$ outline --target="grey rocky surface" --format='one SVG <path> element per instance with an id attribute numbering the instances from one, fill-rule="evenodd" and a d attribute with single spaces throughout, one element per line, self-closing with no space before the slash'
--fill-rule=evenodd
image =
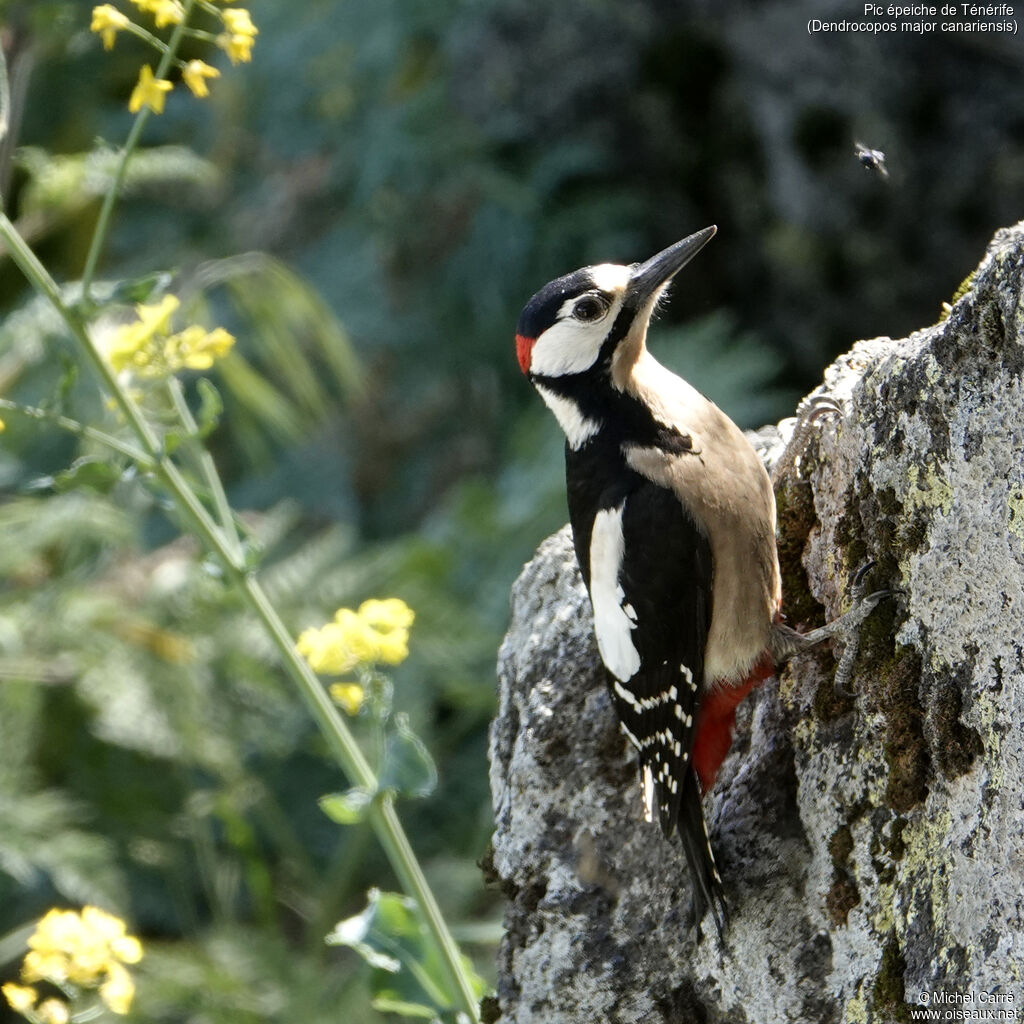
<path id="1" fill-rule="evenodd" d="M 643 820 L 632 756 L 618 731 L 593 642 L 589 603 L 577 571 L 567 528 L 545 541 L 514 586 L 510 629 L 499 656 L 500 706 L 491 734 L 491 780 L 496 817 L 492 866 L 507 896 L 506 931 L 499 957 L 500 1024 L 791 1022 L 886 1022 L 907 1020 L 922 991 L 1024 1014 L 1024 384 L 1024 228 L 1023 224 L 997 233 L 968 290 L 944 321 L 901 340 L 863 340 L 827 370 L 821 392 L 840 401 L 843 414 L 827 418 L 778 484 L 785 607 L 791 624 L 807 629 L 846 610 L 851 574 L 870 558 L 878 561 L 873 578 L 903 591 L 874 612 L 862 635 L 852 697 L 834 694 L 834 660 L 827 651 L 795 662 L 742 705 L 733 749 L 705 806 L 732 913 L 725 949 L 708 926 L 699 940 L 686 926 L 689 886 L 680 849 Z"/>

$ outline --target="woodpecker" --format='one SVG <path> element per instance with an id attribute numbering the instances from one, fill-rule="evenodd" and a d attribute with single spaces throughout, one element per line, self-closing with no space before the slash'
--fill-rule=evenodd
<path id="1" fill-rule="evenodd" d="M 645 347 L 650 317 L 671 280 L 717 232 L 711 225 L 639 264 L 588 266 L 546 284 L 526 305 L 515 328 L 518 363 L 564 430 L 568 505 L 576 557 L 591 600 L 597 644 L 622 730 L 637 752 L 645 820 L 657 818 L 666 837 L 678 832 L 693 881 L 696 924 L 710 908 L 720 936 L 724 929 L 725 901 L 703 813 L 702 797 L 711 787 L 730 746 L 738 704 L 784 660 L 833 635 L 855 628 L 883 594 L 872 595 L 841 619 L 803 636 L 781 623 L 781 575 L 776 550 L 774 493 L 763 464 L 738 426 L 710 400 L 659 363 Z"/>

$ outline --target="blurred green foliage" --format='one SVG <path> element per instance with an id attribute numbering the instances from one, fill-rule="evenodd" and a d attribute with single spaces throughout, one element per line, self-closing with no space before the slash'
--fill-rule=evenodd
<path id="1" fill-rule="evenodd" d="M 1020 141 L 971 148 L 972 169 L 925 154 L 943 109 L 962 93 L 894 83 L 882 51 L 847 95 L 811 87 L 815 73 L 751 88 L 764 53 L 751 5 L 578 0 L 545 6 L 522 0 L 310 0 L 298 5 L 252 0 L 260 35 L 252 64 L 226 72 L 204 104 L 175 93 L 132 164 L 98 291 L 140 299 L 159 280 L 240 339 L 215 379 L 225 409 L 209 439 L 232 499 L 258 540 L 264 584 L 296 632 L 370 596 L 399 595 L 417 611 L 410 659 L 395 674 L 395 702 L 439 765 L 438 789 L 402 812 L 448 916 L 488 972 L 500 909 L 476 869 L 490 832 L 485 736 L 510 582 L 540 539 L 565 521 L 560 435 L 517 374 L 510 337 L 520 305 L 547 279 L 588 262 L 639 259 L 714 219 L 725 229 L 687 273 L 651 346 L 747 427 L 783 416 L 833 346 L 887 326 L 880 313 L 919 318 L 950 291 L 927 275 L 935 259 L 959 264 L 994 227 L 964 195 L 992 167 L 976 155 L 996 151 L 1004 192 L 1024 180 Z M 22 925 L 50 905 L 94 901 L 126 915 L 149 949 L 134 1018 L 150 1021 L 378 1020 L 358 956 L 323 943 L 337 920 L 363 914 L 369 886 L 393 887 L 364 828 L 338 825 L 318 808 L 320 794 L 345 790 L 303 709 L 283 685 L 269 644 L 127 466 L 101 469 L 94 446 L 10 415 L 0 448 L 0 954 L 11 974 Z M 0 0 L 12 90 L 12 133 L 0 146 L 0 184 L 9 214 L 73 294 L 114 152 L 131 125 L 125 102 L 144 56 L 127 37 L 106 54 L 88 31 L 88 4 L 71 0 Z M 0 255 L 0 394 L 92 419 L 98 402 L 90 380 L 78 378 L 59 323 Z M 916 170 L 932 191 L 882 192 L 860 173 L 848 136 L 859 124 L 890 132 L 915 116 L 893 178 Z M 918 225 L 944 192 L 961 216 L 944 221 L 941 246 L 924 246 Z M 968 55 L 952 71 L 959 89 L 975 79 Z M 796 116 L 779 96 L 814 94 Z"/>

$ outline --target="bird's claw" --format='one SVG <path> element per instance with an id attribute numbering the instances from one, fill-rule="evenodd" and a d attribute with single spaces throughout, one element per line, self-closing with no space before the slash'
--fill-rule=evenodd
<path id="1" fill-rule="evenodd" d="M 867 576 L 877 564 L 875 560 L 870 560 L 859 568 L 855 574 L 851 586 L 852 608 L 830 625 L 834 634 L 844 634 L 845 646 L 834 678 L 834 694 L 841 698 L 855 698 L 856 694 L 847 685 L 852 678 L 854 665 L 860 646 L 860 627 L 881 601 L 901 592 L 890 587 L 865 595 Z"/>
<path id="2" fill-rule="evenodd" d="M 866 576 L 876 565 L 877 561 L 873 559 L 867 562 L 859 568 L 855 574 L 852 582 L 851 589 L 856 599 L 862 596 L 863 583 Z"/>
<path id="3" fill-rule="evenodd" d="M 796 412 L 796 422 L 784 453 L 773 470 L 772 477 L 774 482 L 782 481 L 793 470 L 796 480 L 800 480 L 797 464 L 802 458 L 809 443 L 813 428 L 818 421 L 829 415 L 842 415 L 842 408 L 838 401 L 827 395 L 819 394 L 808 399 L 801 403 Z"/>
<path id="4" fill-rule="evenodd" d="M 808 399 L 797 411 L 797 417 L 798 423 L 810 424 L 828 415 L 842 415 L 842 407 L 838 401 L 829 395 L 817 395 Z"/>

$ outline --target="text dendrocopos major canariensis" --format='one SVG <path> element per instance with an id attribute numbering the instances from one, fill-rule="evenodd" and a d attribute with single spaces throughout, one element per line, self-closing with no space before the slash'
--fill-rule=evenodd
<path id="1" fill-rule="evenodd" d="M 576 556 L 591 599 L 597 641 L 623 731 L 637 751 L 646 818 L 657 816 L 666 835 L 678 830 L 693 881 L 697 923 L 709 907 L 721 934 L 726 908 L 701 805 L 730 747 L 737 704 L 790 656 L 858 625 L 884 594 L 873 594 L 840 620 L 802 637 L 781 623 L 781 587 L 775 535 L 775 502 L 769 475 L 741 430 L 717 406 L 655 360 L 645 346 L 651 314 L 672 277 L 715 235 L 711 226 L 688 237 L 641 264 L 589 266 L 552 281 L 533 296 L 520 315 L 516 336 L 518 362 L 556 417 L 566 436 L 567 497 Z"/>

